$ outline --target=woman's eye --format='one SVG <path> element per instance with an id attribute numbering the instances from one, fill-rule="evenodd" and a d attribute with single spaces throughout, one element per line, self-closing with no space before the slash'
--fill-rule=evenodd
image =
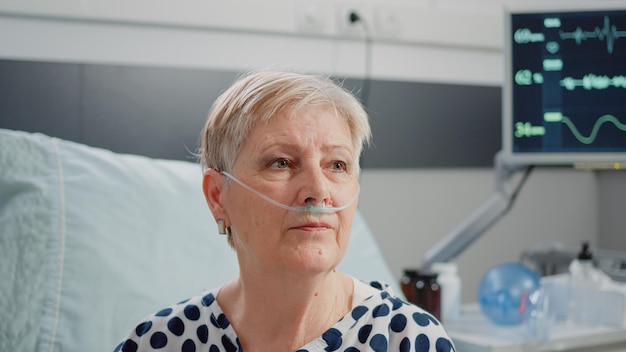
<path id="1" fill-rule="evenodd" d="M 271 165 L 273 167 L 280 169 L 285 169 L 289 168 L 290 164 L 290 162 L 286 159 L 280 158 L 282 159 L 277 159 L 272 162 Z"/>
<path id="2" fill-rule="evenodd" d="M 346 163 L 338 161 L 336 161 L 330 164 L 331 168 L 334 171 L 345 171 L 347 170 L 347 166 Z"/>

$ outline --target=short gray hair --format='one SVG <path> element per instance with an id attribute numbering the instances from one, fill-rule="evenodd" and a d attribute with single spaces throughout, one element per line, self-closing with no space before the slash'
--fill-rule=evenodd
<path id="1" fill-rule="evenodd" d="M 242 76 L 229 88 L 216 99 L 209 112 L 201 137 L 199 154 L 203 171 L 210 169 L 231 172 L 241 146 L 251 130 L 259 123 L 266 123 L 279 112 L 288 110 L 295 111 L 299 109 L 314 106 L 331 106 L 338 115 L 346 119 L 349 125 L 355 153 L 355 165 L 359 166 L 359 158 L 365 145 L 371 141 L 371 131 L 367 114 L 359 100 L 337 82 L 326 76 L 279 71 L 256 71 L 249 72 Z"/>

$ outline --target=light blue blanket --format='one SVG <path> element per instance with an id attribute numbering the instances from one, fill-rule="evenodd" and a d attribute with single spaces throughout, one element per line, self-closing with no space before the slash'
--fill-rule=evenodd
<path id="1" fill-rule="evenodd" d="M 199 165 L 191 162 L 158 160 L 140 156 L 120 154 L 42 135 L 0 129 L 0 315 L 0 351 L 77 352 L 110 352 L 135 323 L 148 314 L 182 300 L 203 290 L 217 287 L 237 275 L 236 257 L 222 236 L 218 235 L 216 225 L 203 197 L 201 187 L 202 175 Z M 382 257 L 380 250 L 361 215 L 358 211 L 353 226 L 350 245 L 340 269 L 362 280 L 380 280 L 397 285 Z"/>

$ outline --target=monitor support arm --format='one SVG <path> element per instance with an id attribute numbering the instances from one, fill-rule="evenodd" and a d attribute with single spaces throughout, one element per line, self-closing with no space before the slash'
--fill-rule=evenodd
<path id="1" fill-rule="evenodd" d="M 477 239 L 510 210 L 523 181 L 514 189 L 510 187 L 509 182 L 516 172 L 525 167 L 518 165 L 510 165 L 506 163 L 502 156 L 502 152 L 498 152 L 495 157 L 495 185 L 493 194 L 480 206 L 425 253 L 423 261 L 423 267 L 428 267 L 437 262 L 446 262 L 455 258 Z"/>

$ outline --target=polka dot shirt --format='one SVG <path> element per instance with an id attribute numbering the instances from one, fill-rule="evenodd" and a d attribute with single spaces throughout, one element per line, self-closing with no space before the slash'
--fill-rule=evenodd
<path id="1" fill-rule="evenodd" d="M 394 295 L 388 286 L 377 282 L 367 284 L 354 279 L 355 285 L 352 310 L 320 336 L 300 348 L 295 352 L 332 351 L 350 352 L 367 351 L 407 351 L 425 352 L 429 351 L 448 352 L 455 351 L 453 344 L 441 325 L 432 315 Z M 115 348 L 114 352 L 157 351 L 174 351 L 189 352 L 200 351 L 215 352 L 222 351 L 229 352 L 242 351 L 237 335 L 215 299 L 219 288 L 200 294 L 149 316 L 139 323 L 130 334 Z"/>

